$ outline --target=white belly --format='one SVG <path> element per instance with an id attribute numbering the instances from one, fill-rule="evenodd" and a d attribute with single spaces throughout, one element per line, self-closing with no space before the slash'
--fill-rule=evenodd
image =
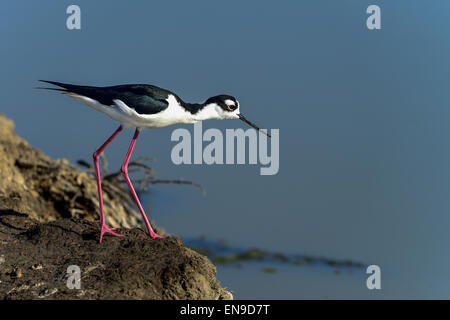
<path id="1" fill-rule="evenodd" d="M 115 105 L 109 106 L 103 105 L 98 101 L 85 96 L 83 96 L 71 93 L 67 93 L 67 95 L 101 112 L 106 114 L 111 118 L 121 123 L 126 128 L 134 127 L 141 128 L 159 128 L 177 124 L 189 124 L 197 122 L 191 114 L 179 105 L 174 96 L 170 95 L 167 100 L 169 104 L 167 108 L 160 112 L 155 114 L 140 114 L 120 100 L 114 100 Z"/>

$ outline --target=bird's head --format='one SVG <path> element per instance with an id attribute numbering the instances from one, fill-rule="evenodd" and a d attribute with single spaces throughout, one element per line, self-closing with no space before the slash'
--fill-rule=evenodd
<path id="1" fill-rule="evenodd" d="M 248 124 L 257 130 L 262 132 L 270 137 L 271 136 L 267 132 L 262 130 L 257 126 L 244 117 L 240 112 L 240 105 L 238 101 L 235 97 L 228 95 L 218 95 L 208 99 L 205 103 L 206 108 L 213 108 L 217 114 L 219 119 L 240 119 Z"/>
<path id="2" fill-rule="evenodd" d="M 216 111 L 220 119 L 236 119 L 240 117 L 238 117 L 239 111 L 239 103 L 235 97 L 228 95 L 218 95 L 208 99 L 205 103 L 206 108 L 214 108 Z"/>

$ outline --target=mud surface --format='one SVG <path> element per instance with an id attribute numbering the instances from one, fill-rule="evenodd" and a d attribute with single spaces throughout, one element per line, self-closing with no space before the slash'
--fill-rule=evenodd
<path id="1" fill-rule="evenodd" d="M 121 238 L 106 235 L 101 245 L 99 241 L 99 229 L 97 224 L 86 221 L 78 221 L 74 219 L 64 219 L 42 223 L 15 211 L 2 209 L 0 215 L 0 299 L 228 299 L 232 296 L 221 287 L 215 276 L 216 270 L 213 264 L 205 257 L 183 246 L 178 238 L 172 237 L 151 240 L 142 229 L 119 229 L 115 231 L 125 236 Z M 69 289 L 66 284 L 70 277 L 66 269 L 73 264 L 80 268 L 81 289 Z"/>

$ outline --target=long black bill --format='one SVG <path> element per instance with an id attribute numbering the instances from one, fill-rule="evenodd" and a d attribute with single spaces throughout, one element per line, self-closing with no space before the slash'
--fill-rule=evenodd
<path id="1" fill-rule="evenodd" d="M 241 114 L 238 114 L 239 118 L 246 123 L 252 127 L 263 133 L 269 137 L 271 137 L 271 135 L 267 132 L 264 130 L 262 130 L 257 126 L 246 118 Z"/>

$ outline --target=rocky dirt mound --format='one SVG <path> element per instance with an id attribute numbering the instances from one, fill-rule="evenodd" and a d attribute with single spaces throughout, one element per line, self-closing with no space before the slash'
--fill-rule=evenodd
<path id="1" fill-rule="evenodd" d="M 0 210 L 0 299 L 223 299 L 231 299 L 231 294 L 222 288 L 215 277 L 216 268 L 207 258 L 183 246 L 178 238 L 173 237 L 151 240 L 142 229 L 117 229 L 123 238 L 106 235 L 102 244 L 99 243 L 99 232 L 97 223 L 72 219 L 63 219 L 51 222 L 41 223 L 23 214 L 10 210 Z M 68 289 L 67 282 L 69 276 L 67 268 L 73 264 L 80 268 L 81 289 Z"/>
<path id="2" fill-rule="evenodd" d="M 115 231 L 125 236 L 118 238 L 105 234 L 103 242 L 99 244 L 98 204 L 96 182 L 92 175 L 73 166 L 66 160 L 53 160 L 29 144 L 14 133 L 14 123 L 0 114 L 0 299 L 231 299 L 231 294 L 222 288 L 215 277 L 216 268 L 207 258 L 183 246 L 178 238 L 170 237 L 151 240 L 142 229 L 125 229 L 143 225 L 140 214 L 134 210 L 134 204 L 128 190 L 121 189 L 120 181 L 103 179 L 106 224 L 111 227 L 122 228 Z M 81 289 L 71 289 L 66 285 L 69 278 L 67 268 L 72 265 L 80 267 Z M 154 180 L 150 183 L 178 183 L 196 185 L 195 183 L 175 180 Z M 160 235 L 166 234 L 161 228 L 155 228 Z"/>

